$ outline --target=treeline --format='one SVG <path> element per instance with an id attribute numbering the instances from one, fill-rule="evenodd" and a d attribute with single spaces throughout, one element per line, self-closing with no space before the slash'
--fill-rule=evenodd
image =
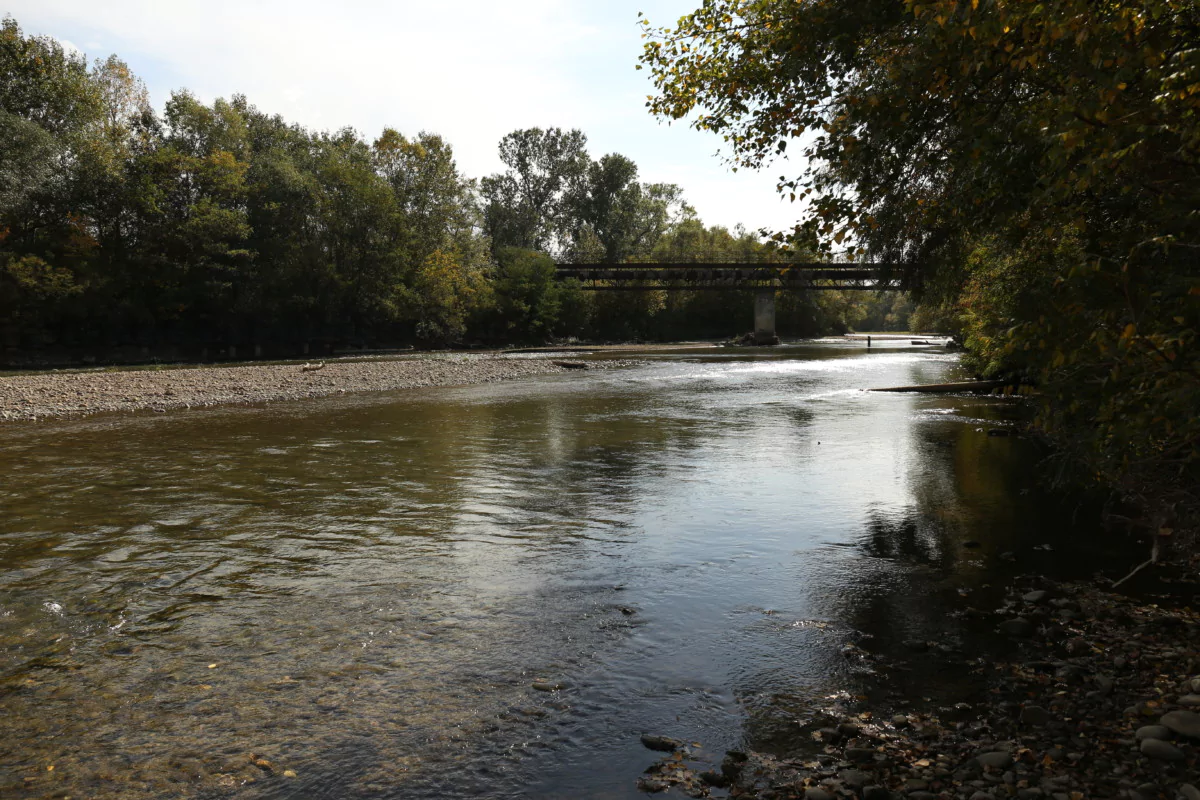
<path id="1" fill-rule="evenodd" d="M 50 37 L 27 37 L 10 17 L 0 30 L 0 346 L 10 353 L 172 346 L 197 355 L 259 344 L 269 352 L 294 352 L 304 342 L 326 347 L 538 342 L 567 337 L 628 340 L 730 335 L 749 327 L 750 302 L 708 293 L 587 293 L 554 279 L 551 257 L 614 262 L 661 253 L 752 255 L 769 246 L 752 233 L 702 225 L 676 185 L 641 182 L 634 162 L 618 153 L 592 159 L 582 132 L 532 129 L 512 132 L 498 146 L 507 171 L 476 181 L 458 170 L 450 144 L 430 132 L 407 137 L 390 128 L 370 142 L 351 129 L 318 133 L 261 111 L 239 96 L 206 104 L 185 91 L 173 93 L 161 115 L 152 108 L 144 84 L 115 56 L 91 64 Z M 811 334 L 849 326 L 889 300 L 830 298 L 786 302 L 780 316 L 784 333 Z M 742 323 L 730 309 L 746 308 Z"/>

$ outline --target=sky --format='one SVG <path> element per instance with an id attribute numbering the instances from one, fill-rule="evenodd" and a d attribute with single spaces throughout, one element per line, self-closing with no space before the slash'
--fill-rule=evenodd
<path id="1" fill-rule="evenodd" d="M 154 103 L 160 110 L 172 91 L 185 88 L 206 102 L 240 92 L 260 109 L 313 129 L 354 128 L 370 140 L 390 126 L 409 136 L 425 130 L 440 134 L 453 145 L 461 171 L 475 178 L 503 170 L 495 151 L 500 138 L 514 129 L 536 127 L 580 128 L 588 137 L 592 157 L 618 151 L 638 163 L 643 181 L 678 183 L 705 223 L 776 229 L 791 228 L 799 209 L 778 197 L 774 187 L 780 174 L 795 172 L 798 165 L 775 164 L 763 172 L 733 171 L 719 155 L 721 137 L 654 119 L 644 106 L 653 89 L 647 71 L 634 70 L 642 46 L 639 10 L 655 25 L 666 25 L 699 6 L 700 0 L 460 0 L 449 2 L 402 0 L 341 0 L 337 3 L 289 0 L 0 0 L 0 14 L 11 14 L 28 34 L 50 35 L 96 59 L 116 52 L 146 83 Z"/>

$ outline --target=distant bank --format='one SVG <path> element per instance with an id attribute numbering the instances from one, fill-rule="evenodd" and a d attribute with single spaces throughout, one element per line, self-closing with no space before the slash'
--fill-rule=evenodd
<path id="1" fill-rule="evenodd" d="M 550 359 L 520 358 L 496 354 L 435 354 L 373 360 L 338 360 L 280 364 L 256 364 L 128 370 L 70 371 L 0 376 L 0 421 L 32 420 L 42 418 L 81 416 L 106 412 L 161 411 L 235 404 L 250 404 L 328 396 L 343 393 L 397 390 L 433 386 L 470 385 L 535 375 L 555 374 L 570 371 Z M 628 365 L 630 361 L 608 360 L 588 364 L 592 369 Z"/>

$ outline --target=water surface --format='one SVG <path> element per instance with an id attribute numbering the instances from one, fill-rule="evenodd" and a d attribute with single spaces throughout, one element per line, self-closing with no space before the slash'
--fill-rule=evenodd
<path id="1" fill-rule="evenodd" d="M 928 664 L 881 680 L 855 651 L 900 652 L 908 639 L 971 644 L 981 633 L 963 609 L 1013 569 L 1078 570 L 1097 564 L 1093 513 L 1043 491 L 1032 442 L 993 434 L 1023 413 L 1011 399 L 865 393 L 862 388 L 962 378 L 955 355 L 935 349 L 829 341 L 763 351 L 719 350 L 651 354 L 641 367 L 453 389 L 442 388 L 288 404 L 0 427 L 0 692 L 0 792 L 1 796 L 347 798 L 638 797 L 633 781 L 655 759 L 637 740 L 646 731 L 698 742 L 701 758 L 738 746 L 795 752 L 830 704 L 882 688 L 913 696 L 969 690 L 969 676 Z M 1093 542 L 1085 548 L 1034 549 L 1049 540 Z"/>

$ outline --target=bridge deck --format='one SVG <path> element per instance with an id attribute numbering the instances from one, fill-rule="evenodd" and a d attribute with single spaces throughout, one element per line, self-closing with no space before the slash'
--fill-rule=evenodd
<path id="1" fill-rule="evenodd" d="M 898 265 L 878 264 L 812 262 L 802 263 L 768 263 L 681 261 L 675 262 L 606 264 L 600 263 L 558 264 L 556 272 L 558 278 L 577 278 L 586 290 L 624 291 L 666 289 L 735 291 L 773 288 L 779 290 L 879 290 L 900 288 Z"/>

